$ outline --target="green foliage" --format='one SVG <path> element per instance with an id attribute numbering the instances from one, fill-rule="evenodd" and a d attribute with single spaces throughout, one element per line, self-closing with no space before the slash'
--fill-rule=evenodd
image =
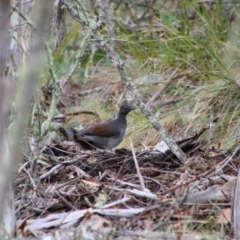
<path id="1" fill-rule="evenodd" d="M 227 66 L 232 63 L 238 70 L 239 60 L 229 55 L 225 44 L 232 38 L 232 23 L 232 16 L 218 0 L 213 6 L 204 2 L 183 0 L 176 4 L 159 0 L 144 14 L 145 10 L 130 1 L 128 5 L 122 4 L 119 8 L 111 7 L 116 10 L 113 14 L 115 22 L 114 28 L 116 37 L 115 47 L 118 53 L 125 62 L 127 74 L 132 80 L 143 100 L 147 103 L 150 98 L 165 85 L 169 78 L 173 79 L 170 84 L 164 90 L 156 102 L 152 110 L 168 129 L 172 132 L 181 130 L 184 134 L 191 135 L 210 123 L 210 112 L 219 117 L 219 121 L 215 125 L 213 144 L 221 141 L 228 147 L 237 141 L 239 124 L 237 120 L 239 117 L 238 90 L 235 73 Z M 115 104 L 119 96 L 112 94 L 117 92 L 122 93 L 120 89 L 111 90 L 109 86 L 120 81 L 119 76 L 116 72 L 109 58 L 95 42 L 73 77 L 73 81 L 80 83 L 82 89 L 93 89 L 100 86 L 103 90 L 82 98 L 80 109 L 86 109 L 93 108 L 91 103 L 103 105 L 96 108 L 102 112 L 98 114 L 103 116 L 106 104 Z M 71 25 L 64 40 L 60 45 L 54 56 L 56 71 L 59 77 L 66 75 L 74 62 L 76 53 L 80 48 L 86 33 L 82 29 L 79 24 L 69 20 Z M 138 128 L 130 132 L 138 147 L 141 140 L 151 127 L 147 125 L 144 120 L 134 119 L 134 123 L 138 122 Z M 109 42 L 108 28 L 105 24 L 101 30 L 101 35 Z M 175 104 L 164 104 L 165 99 L 177 100 Z M 157 136 L 153 135 L 154 139 L 150 141 L 152 145 L 159 140 Z M 239 49 L 232 45 L 232 52 Z M 133 114 L 134 118 L 139 118 L 138 114 Z M 239 24 L 235 24 L 235 28 L 239 28 Z M 91 14 L 85 16 L 91 18 Z M 123 146 L 129 144 L 123 142 Z M 225 136 L 224 141 L 221 136 Z"/>

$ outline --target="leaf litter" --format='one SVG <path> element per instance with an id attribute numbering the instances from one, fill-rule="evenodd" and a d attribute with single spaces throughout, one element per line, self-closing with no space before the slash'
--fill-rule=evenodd
<path id="1" fill-rule="evenodd" d="M 124 236 L 128 233 L 133 236 L 144 237 L 151 239 L 149 235 L 142 232 L 148 230 L 157 239 L 170 229 L 172 233 L 184 234 L 181 229 L 187 228 L 189 231 L 193 231 L 204 225 L 198 232 L 204 233 L 206 226 L 210 233 L 219 229 L 224 217 L 224 225 L 230 229 L 229 217 L 223 214 L 230 210 L 234 184 L 236 179 L 239 150 L 223 152 L 222 150 L 212 148 L 206 155 L 206 143 L 198 138 L 208 129 L 204 128 L 200 133 L 191 138 L 178 142 L 188 159 L 184 165 L 169 151 L 162 153 L 156 150 L 135 151 L 138 167 L 134 164 L 133 151 L 126 149 L 85 151 L 75 148 L 63 147 L 62 142 L 58 143 L 53 142 L 42 149 L 37 158 L 34 169 L 27 156 L 19 169 L 18 174 L 14 181 L 15 197 L 18 231 L 24 236 L 38 236 L 56 231 L 76 228 L 81 234 L 90 235 L 88 239 L 97 239 L 99 232 L 109 239 L 117 239 L 116 236 Z M 217 218 L 213 225 L 211 221 L 213 217 Z M 141 177 L 144 182 L 144 188 L 140 181 Z M 160 230 L 162 235 L 155 236 Z"/>

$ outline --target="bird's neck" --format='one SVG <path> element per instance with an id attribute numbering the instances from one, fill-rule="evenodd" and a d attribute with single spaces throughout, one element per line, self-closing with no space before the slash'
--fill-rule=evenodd
<path id="1" fill-rule="evenodd" d="M 122 122 L 126 122 L 126 115 L 124 114 L 119 114 L 117 118 L 117 120 Z"/>

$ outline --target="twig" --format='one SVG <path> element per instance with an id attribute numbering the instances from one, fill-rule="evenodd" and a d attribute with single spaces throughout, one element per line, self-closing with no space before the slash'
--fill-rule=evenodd
<path id="1" fill-rule="evenodd" d="M 71 7 L 66 0 L 62 0 L 62 1 L 65 5 L 73 18 L 81 24 L 86 32 L 86 36 L 81 45 L 80 50 L 76 57 L 76 61 L 75 62 L 71 68 L 63 83 L 63 88 L 72 76 L 76 70 L 79 66 L 81 62 L 85 57 L 88 53 L 90 49 L 90 47 L 94 38 L 94 36 L 98 30 L 102 25 L 102 17 L 99 17 L 97 22 L 96 22 L 90 26 L 89 25 L 87 22 L 80 18 L 79 14 L 77 13 L 75 8 Z"/>
<path id="2" fill-rule="evenodd" d="M 233 193 L 232 208 L 232 219 L 233 223 L 232 225 L 234 229 L 234 235 L 235 239 L 239 239 L 240 237 L 240 227 L 239 223 L 240 219 L 240 207 L 239 209 L 240 202 L 240 165 L 239 163 L 238 170 L 237 178 L 236 180 Z"/>
<path id="3" fill-rule="evenodd" d="M 73 205 L 64 197 L 59 193 L 56 191 L 55 193 L 63 202 L 66 206 L 73 210 L 77 210 L 77 208 Z"/>
<path id="4" fill-rule="evenodd" d="M 103 209 L 104 209 L 112 207 L 116 205 L 125 203 L 131 199 L 130 197 L 124 197 L 124 198 L 117 200 L 108 204 L 105 204 L 105 205 L 100 208 Z"/>
<path id="5" fill-rule="evenodd" d="M 27 175 L 29 179 L 32 184 L 34 191 L 34 195 L 35 195 L 37 190 L 37 186 L 36 186 L 35 182 L 31 176 L 31 175 L 27 169 L 23 166 L 22 169 L 26 174 Z"/>
<path id="6" fill-rule="evenodd" d="M 150 109 L 154 102 L 155 101 L 159 98 L 165 89 L 173 82 L 175 74 L 177 71 L 177 69 L 175 69 L 169 77 L 166 82 L 157 93 L 154 94 L 149 100 L 146 105 L 146 108 Z"/>
<path id="7" fill-rule="evenodd" d="M 59 1 L 56 7 L 57 8 L 56 19 L 56 28 L 55 33 L 56 31 L 55 38 L 55 51 L 56 51 L 59 45 L 63 40 L 66 34 L 66 20 L 65 22 L 66 16 L 66 10 L 63 6 L 63 5 L 62 1 Z"/>
<path id="8" fill-rule="evenodd" d="M 130 144 L 133 157 L 135 165 L 137 172 L 137 173 L 140 183 L 142 190 L 143 191 L 145 191 L 146 187 L 145 186 L 144 180 L 141 174 L 138 163 L 135 152 L 131 139 L 128 140 L 130 140 Z"/>
<path id="9" fill-rule="evenodd" d="M 52 168 L 47 172 L 39 177 L 40 180 L 42 180 L 49 176 L 50 175 L 55 171 L 61 167 L 61 166 L 65 166 L 72 165 L 79 162 L 79 159 L 73 159 L 75 160 L 66 161 L 58 164 Z M 81 178 L 83 176 L 87 178 L 90 178 L 90 176 L 86 173 L 83 171 L 81 172 L 82 174 Z M 76 180 L 76 178 L 73 179 Z"/>
<path id="10" fill-rule="evenodd" d="M 112 17 L 110 13 L 105 0 L 101 0 L 101 4 L 100 4 L 102 12 L 103 12 L 108 23 L 107 25 L 109 33 L 110 41 L 111 45 L 114 50 L 115 47 L 115 41 L 114 43 L 115 38 L 114 27 L 114 22 L 112 21 Z"/>
<path id="11" fill-rule="evenodd" d="M 212 110 L 210 108 L 210 112 L 209 125 L 209 132 L 207 142 L 207 147 L 206 154 L 208 155 L 211 145 L 213 133 L 214 121 L 214 117 L 213 113 L 214 114 Z"/>
<path id="12" fill-rule="evenodd" d="M 34 25 L 34 23 L 20 12 L 16 7 L 12 6 L 11 7 L 11 8 L 13 11 L 18 13 L 21 18 L 25 20 L 25 22 L 35 30 L 37 30 L 37 29 Z"/>
<path id="13" fill-rule="evenodd" d="M 45 43 L 45 46 L 47 54 L 48 63 L 50 75 L 51 75 L 53 91 L 52 89 L 52 97 L 51 104 L 48 115 L 48 118 L 42 123 L 41 128 L 41 134 L 43 137 L 46 133 L 52 120 L 54 116 L 57 112 L 57 106 L 60 94 L 60 87 L 58 87 L 57 82 L 57 78 L 56 73 L 54 69 L 54 61 L 52 56 L 52 52 L 48 44 L 49 43 Z"/>

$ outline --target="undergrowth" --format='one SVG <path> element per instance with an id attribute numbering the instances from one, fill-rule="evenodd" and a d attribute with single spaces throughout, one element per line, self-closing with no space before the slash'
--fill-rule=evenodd
<path id="1" fill-rule="evenodd" d="M 176 4 L 164 1 L 157 1 L 153 6 L 145 9 L 148 14 L 143 15 L 144 9 L 133 3 L 116 7 L 112 1 L 110 5 L 115 23 L 115 31 L 116 37 L 115 46 L 118 53 L 125 62 L 125 69 L 129 78 L 137 89 L 142 99 L 146 104 L 156 92 L 161 91 L 159 98 L 152 104 L 151 109 L 157 118 L 176 141 L 187 136 L 191 136 L 207 125 L 213 125 L 213 133 L 210 142 L 213 146 L 221 142 L 223 148 L 230 148 L 239 142 L 239 133 L 240 127 L 239 116 L 240 112 L 239 103 L 239 87 L 233 67 L 228 67 L 234 65 L 236 70 L 239 65 L 235 56 L 239 51 L 235 43 L 239 39 L 234 35 L 239 29 L 237 10 L 232 6 L 231 11 L 217 1 L 212 6 L 196 1 L 182 1 Z M 98 45 L 94 43 L 90 51 L 71 80 L 72 83 L 79 85 L 81 90 L 101 88 L 98 92 L 79 97 L 79 101 L 71 109 L 94 110 L 104 119 L 113 117 L 119 103 L 126 99 L 132 101 L 125 91 L 120 78 L 109 57 L 102 51 Z M 85 34 L 80 25 L 67 17 L 68 33 L 55 54 L 56 70 L 59 78 L 63 77 L 68 71 L 74 59 L 75 54 L 81 47 L 81 43 Z M 125 139 L 119 147 L 129 147 L 129 136 L 133 141 L 135 146 L 139 148 L 154 146 L 160 139 L 158 135 L 138 110 L 128 116 L 129 124 L 128 133 Z M 101 33 L 106 40 L 109 36 L 107 26 L 102 26 Z M 90 20 L 94 13 L 89 9 L 85 12 Z M 229 48 L 228 42 L 233 39 Z M 231 56 L 228 54 L 231 47 Z M 169 85 L 165 86 L 168 81 Z"/>

